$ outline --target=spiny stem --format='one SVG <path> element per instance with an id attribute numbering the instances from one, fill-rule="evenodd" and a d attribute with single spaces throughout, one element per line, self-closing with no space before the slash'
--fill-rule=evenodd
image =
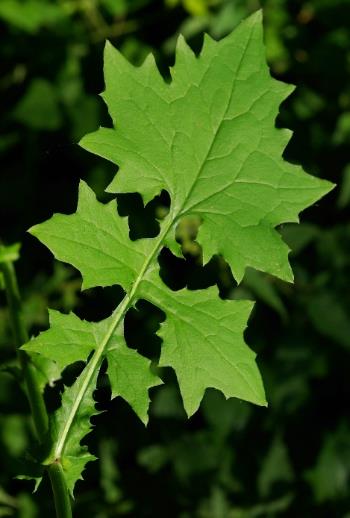
<path id="1" fill-rule="evenodd" d="M 60 462 L 56 461 L 49 466 L 48 471 L 53 491 L 56 513 L 57 518 L 72 518 L 71 502 L 69 493 L 67 487 L 65 478 L 62 466 Z"/>
<path id="2" fill-rule="evenodd" d="M 12 261 L 0 262 L 0 270 L 3 275 L 10 316 L 10 320 L 15 344 L 16 352 L 21 368 L 35 429 L 39 442 L 43 443 L 48 432 L 49 424 L 48 417 L 43 396 L 38 381 L 35 369 L 31 362 L 30 357 L 20 347 L 29 340 L 28 332 L 24 323 L 21 300 L 15 270 Z M 56 462 L 48 467 L 54 498 L 56 513 L 57 518 L 72 518 L 71 504 L 62 466 Z"/>
<path id="3" fill-rule="evenodd" d="M 48 431 L 48 418 L 42 393 L 41 392 L 34 367 L 31 363 L 29 356 L 23 351 L 18 348 L 29 340 L 28 334 L 24 323 L 20 295 L 15 270 L 11 261 L 1 262 L 0 266 L 4 279 L 12 330 L 16 349 L 16 353 L 21 367 L 27 395 L 30 406 L 36 434 L 40 442 L 44 442 L 45 437 Z"/>

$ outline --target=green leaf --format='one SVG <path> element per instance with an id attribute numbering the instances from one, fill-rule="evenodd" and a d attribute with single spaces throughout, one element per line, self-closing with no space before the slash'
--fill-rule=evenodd
<path id="1" fill-rule="evenodd" d="M 56 130 L 62 125 L 62 116 L 57 94 L 53 84 L 44 79 L 38 78 L 32 81 L 26 93 L 16 106 L 14 112 L 14 118 L 18 121 L 27 126 L 36 130 Z"/>
<path id="2" fill-rule="evenodd" d="M 281 229 L 281 233 L 284 239 L 291 248 L 294 256 L 300 252 L 319 236 L 320 230 L 317 226 L 311 223 L 305 223 L 299 224 L 289 224 L 285 226 Z"/>
<path id="3" fill-rule="evenodd" d="M 121 396 L 128 402 L 142 421 L 146 424 L 148 420 L 148 410 L 149 402 L 148 389 L 161 383 L 160 379 L 150 371 L 150 361 L 140 355 L 126 346 L 122 333 L 117 329 L 109 340 L 104 356 L 98 356 L 97 364 L 93 364 L 94 356 L 74 384 L 63 392 L 62 405 L 52 417 L 50 425 L 50 453 L 44 464 L 60 459 L 66 478 L 69 489 L 72 494 L 76 481 L 80 479 L 86 463 L 95 459 L 80 442 L 91 429 L 90 416 L 97 414 L 92 396 L 102 358 L 106 355 L 108 362 L 108 374 L 112 389 L 112 397 Z M 50 329 L 45 331 L 22 347 L 26 351 L 41 357 L 41 361 L 50 363 L 53 359 L 61 371 L 66 366 L 78 361 L 86 361 L 92 350 L 98 348 L 111 326 L 114 315 L 98 323 L 92 323 L 79 319 L 75 314 L 64 315 L 56 311 L 50 310 Z"/>
<path id="4" fill-rule="evenodd" d="M 31 353 L 31 362 L 36 372 L 36 375 L 39 387 L 43 393 L 46 385 L 53 386 L 58 379 L 60 379 L 61 373 L 60 369 L 58 367 L 56 362 L 49 359 L 39 354 Z"/>
<path id="5" fill-rule="evenodd" d="M 61 372 L 66 366 L 78 361 L 86 361 L 91 352 L 97 349 L 104 338 L 113 321 L 113 316 L 97 323 L 92 323 L 82 320 L 73 313 L 66 315 L 50 309 L 50 328 L 26 344 L 22 348 L 31 353 L 40 353 L 43 359 L 54 360 Z M 134 350 L 128 348 L 122 332 L 117 328 L 109 340 L 105 352 L 108 362 L 108 370 L 112 391 L 112 397 L 121 396 L 130 404 L 142 421 L 146 423 L 148 419 L 147 413 L 149 404 L 148 389 L 162 383 L 160 379 L 150 371 L 150 361 L 140 355 Z"/>
<path id="6" fill-rule="evenodd" d="M 172 366 L 176 372 L 187 415 L 192 415 L 198 408 L 206 388 L 213 387 L 222 391 L 226 397 L 236 397 L 261 405 L 266 405 L 263 386 L 255 360 L 255 355 L 244 342 L 243 335 L 253 304 L 249 301 L 239 301 L 223 300 L 218 297 L 218 290 L 214 287 L 194 292 L 187 290 L 173 292 L 160 281 L 157 270 L 149 273 L 148 278 L 144 280 L 140 288 L 141 296 L 165 311 L 167 316 L 159 333 L 164 342 L 160 359 L 160 366 Z"/>
<path id="7" fill-rule="evenodd" d="M 276 436 L 273 440 L 263 462 L 258 478 L 259 494 L 265 498 L 273 494 L 273 488 L 274 484 L 283 482 L 287 483 L 293 481 L 294 475 L 288 455 L 288 451 L 285 444 L 280 436 Z"/>
<path id="8" fill-rule="evenodd" d="M 150 369 L 150 362 L 135 351 L 127 347 L 123 335 L 121 334 L 118 341 L 115 345 L 109 345 L 107 354 L 108 364 L 108 375 L 110 380 L 112 391 L 112 397 L 120 396 L 127 401 L 145 425 L 148 421 L 148 409 L 150 400 L 148 396 L 148 389 L 161 384 L 162 382 Z"/>
<path id="9" fill-rule="evenodd" d="M 151 251 L 152 244 L 151 240 L 140 240 L 136 243 L 129 240 L 129 228 L 126 219 L 118 216 L 114 202 L 104 205 L 97 202 L 94 193 L 84 182 L 80 182 L 78 207 L 76 213 L 69 217 L 57 213 L 47 222 L 31 227 L 30 232 L 37 237 L 52 250 L 56 258 L 69 263 L 79 269 L 83 277 L 83 290 L 95 286 L 108 286 L 118 283 L 128 292 Z"/>
<path id="10" fill-rule="evenodd" d="M 31 34 L 37 33 L 41 26 L 54 24 L 65 18 L 65 13 L 61 6 L 45 2 L 41 0 L 26 0 L 25 2 L 18 0 L 1 0 L 0 7 L 0 18 L 17 28 Z"/>
<path id="11" fill-rule="evenodd" d="M 112 192 L 141 192 L 146 203 L 164 188 L 171 194 L 171 213 L 174 223 L 186 215 L 200 216 L 202 222 L 198 237 L 206 262 L 214 254 L 221 253 L 229 263 L 236 279 L 240 282 L 247 266 L 276 275 L 287 281 L 292 281 L 292 273 L 287 259 L 288 249 L 274 228 L 281 223 L 298 221 L 298 213 L 330 190 L 332 185 L 304 173 L 301 168 L 287 163 L 281 157 L 292 132 L 275 128 L 275 121 L 280 103 L 292 92 L 293 88 L 271 78 L 266 63 L 262 35 L 261 13 L 257 12 L 237 27 L 233 33 L 218 43 L 206 36 L 201 54 L 198 59 L 180 36 L 178 43 L 175 65 L 171 71 L 172 80 L 170 84 L 165 83 L 155 65 L 153 57 L 148 57 L 141 68 L 134 68 L 108 43 L 105 52 L 105 73 L 106 89 L 103 95 L 116 129 L 103 128 L 81 140 L 83 147 L 114 162 L 121 168 L 108 190 Z"/>
<path id="12" fill-rule="evenodd" d="M 95 402 L 93 398 L 93 392 L 96 386 L 98 370 L 94 370 L 93 375 L 86 381 L 85 377 L 80 375 L 71 387 L 66 388 L 63 394 L 61 407 L 53 414 L 50 424 L 51 440 L 53 446 L 50 454 L 44 464 L 49 464 L 59 459 L 65 474 L 66 481 L 68 489 L 72 495 L 76 481 L 82 479 L 82 473 L 87 463 L 96 459 L 96 457 L 88 452 L 87 446 L 81 444 L 82 439 L 91 431 L 91 426 L 90 417 L 98 413 L 95 407 Z M 82 385 L 84 385 L 84 397 L 81 399 L 82 389 Z M 89 363 L 84 369 L 89 370 Z M 76 408 L 75 412 L 71 411 Z"/>
<path id="13" fill-rule="evenodd" d="M 81 182 L 77 212 L 72 215 L 58 215 L 30 230 L 61 260 L 69 262 L 82 272 L 84 288 L 120 284 L 125 291 L 125 297 L 109 318 L 99 323 L 82 322 L 74 316 L 52 316 L 58 324 L 28 344 L 27 348 L 57 361 L 61 368 L 74 360 L 90 358 L 80 377 L 63 395 L 62 408 L 57 412 L 52 437 L 52 459 L 80 459 L 76 474 L 71 467 L 66 468 L 71 487 L 89 456 L 79 445 L 81 438 L 90 430 L 89 418 L 94 412 L 92 393 L 102 360 L 106 357 L 113 395 L 121 394 L 144 421 L 147 412 L 149 387 L 159 384 L 159 380 L 150 374 L 147 361 L 126 347 L 122 333 L 124 317 L 140 298 L 146 299 L 163 310 L 167 316 L 160 333 L 163 340 L 160 365 L 174 367 L 188 416 L 196 411 L 207 387 L 218 388 L 227 397 L 236 397 L 262 405 L 266 404 L 263 387 L 254 354 L 244 342 L 243 334 L 252 306 L 252 302 L 241 300 L 220 300 L 216 289 L 172 292 L 159 277 L 157 260 L 162 247 L 170 245 L 175 250 L 176 229 L 182 220 L 189 217 L 200 220 L 198 239 L 206 262 L 215 254 L 221 254 L 230 265 L 235 278 L 240 282 L 248 266 L 291 281 L 292 275 L 288 260 L 288 248 L 275 228 L 283 222 L 298 222 L 298 213 L 330 190 L 331 184 L 310 176 L 280 158 L 290 136 L 290 131 L 274 128 L 279 105 L 293 89 L 270 78 L 265 60 L 261 15 L 259 11 L 241 24 L 231 35 L 217 43 L 206 36 L 201 54 L 198 58 L 180 37 L 170 84 L 163 80 L 151 55 L 140 68 L 133 67 L 108 43 L 105 53 L 105 73 L 106 89 L 103 95 L 114 125 L 113 129 L 103 128 L 83 139 L 82 146 L 118 165 L 120 170 L 108 190 L 117 193 L 140 192 L 145 203 L 165 189 L 171 197 L 170 211 L 161 223 L 158 237 L 130 241 L 127 220 L 120 217 L 114 200 L 105 205 L 98 202 L 89 188 Z"/>
<path id="14" fill-rule="evenodd" d="M 319 291 L 314 295 L 310 295 L 306 309 L 308 315 L 311 323 L 320 334 L 331 339 L 348 350 L 350 349 L 350 328 L 349 311 L 336 294 L 326 291 Z"/>
<path id="15" fill-rule="evenodd" d="M 314 495 L 315 503 L 320 504 L 329 501 L 333 501 L 338 502 L 342 499 L 346 499 L 348 494 L 350 475 L 349 465 L 350 461 L 350 452 L 349 427 L 343 422 L 330 434 L 328 434 L 324 440 L 314 466 L 305 472 L 305 478 L 311 486 Z"/>
<path id="16" fill-rule="evenodd" d="M 262 300 L 266 304 L 276 311 L 284 321 L 287 317 L 287 312 L 285 307 L 280 297 L 276 288 L 273 283 L 273 278 L 269 277 L 269 276 L 255 270 L 249 268 L 246 271 L 244 279 L 244 284 L 252 291 L 256 298 Z"/>
<path id="17" fill-rule="evenodd" d="M 86 361 L 89 355 L 94 348 L 96 343 L 93 324 L 80 319 L 73 313 L 66 315 L 54 310 L 49 310 L 50 329 L 43 332 L 23 346 L 22 349 L 32 353 L 39 353 L 45 357 L 56 362 L 61 372 L 67 366 L 78 361 Z"/>

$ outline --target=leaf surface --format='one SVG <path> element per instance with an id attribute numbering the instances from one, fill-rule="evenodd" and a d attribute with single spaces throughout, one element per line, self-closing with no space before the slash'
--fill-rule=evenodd
<path id="1" fill-rule="evenodd" d="M 104 356 L 108 359 L 108 373 L 112 390 L 112 397 L 121 396 L 128 402 L 142 421 L 147 424 L 149 402 L 148 389 L 161 383 L 160 379 L 150 371 L 150 361 L 127 347 L 122 333 L 117 330 L 111 337 L 103 355 L 97 358 L 97 364 L 91 366 L 94 356 L 90 359 L 83 371 L 71 387 L 66 388 L 63 394 L 61 407 L 52 415 L 50 425 L 50 436 L 51 450 L 45 463 L 50 463 L 59 459 L 64 470 L 69 491 L 73 494 L 74 486 L 77 480 L 81 479 L 86 463 L 96 459 L 89 453 L 86 446 L 81 445 L 81 441 L 91 430 L 90 418 L 97 413 L 93 396 L 100 365 Z M 113 316 L 98 323 L 92 323 L 81 320 L 75 314 L 63 315 L 56 311 L 50 311 L 51 328 L 29 342 L 23 348 L 28 352 L 39 353 L 43 360 L 47 358 L 56 361 L 61 371 L 65 366 L 78 361 L 86 361 L 92 350 L 96 349 L 104 338 L 110 327 Z"/>
<path id="2" fill-rule="evenodd" d="M 67 366 L 75 362 L 82 361 L 86 362 L 91 352 L 99 348 L 105 339 L 113 322 L 113 316 L 97 323 L 93 323 L 82 320 L 73 313 L 66 315 L 50 309 L 50 328 L 33 339 L 23 346 L 24 351 L 35 353 L 39 353 L 43 360 L 48 359 L 55 361 L 61 371 Z M 112 391 L 112 397 L 121 396 L 128 402 L 143 422 L 146 423 L 148 419 L 147 413 L 149 404 L 148 389 L 162 383 L 160 379 L 150 371 L 150 361 L 126 346 L 123 334 L 118 328 L 111 335 L 101 357 L 106 357 L 108 361 L 108 368 L 107 372 L 110 380 Z"/>
<path id="3" fill-rule="evenodd" d="M 83 139 L 81 146 L 119 165 L 119 171 L 108 190 L 116 193 L 139 192 L 146 203 L 163 190 L 169 193 L 171 200 L 170 212 L 161 223 L 159 235 L 152 239 L 130 240 L 127 220 L 119 216 L 115 200 L 105 205 L 98 202 L 90 189 L 81 182 L 77 213 L 70 215 L 57 215 L 31 230 L 59 259 L 70 263 L 81 271 L 84 288 L 120 284 L 126 295 L 109 319 L 98 323 L 85 323 L 73 316 L 53 316 L 58 325 L 28 344 L 27 348 L 55 360 L 63 368 L 65 364 L 91 356 L 82 374 L 62 398 L 62 410 L 58 411 L 52 439 L 55 454 L 84 460 L 86 453 L 77 446 L 90 427 L 88 415 L 94 412 L 92 393 L 102 359 L 107 358 L 112 394 L 123 396 L 144 421 L 147 412 L 149 388 L 160 383 L 149 371 L 149 362 L 126 346 L 122 333 L 124 317 L 140 298 L 148 300 L 163 310 L 167 316 L 160 333 L 163 340 L 160 365 L 175 368 L 187 414 L 195 412 L 207 387 L 218 388 L 227 397 L 233 396 L 262 405 L 266 404 L 263 386 L 253 353 L 244 342 L 243 333 L 253 304 L 248 301 L 222 301 L 214 288 L 193 292 L 186 290 L 173 292 L 165 286 L 158 273 L 158 254 L 165 245 L 176 251 L 175 241 L 176 229 L 183 218 L 190 217 L 201 221 L 198 238 L 206 262 L 213 254 L 221 254 L 229 264 L 237 281 L 241 280 L 248 266 L 290 281 L 293 277 L 288 260 L 288 248 L 275 228 L 282 223 L 298 221 L 298 213 L 333 188 L 330 183 L 310 176 L 281 158 L 290 136 L 290 131 L 276 129 L 275 122 L 280 103 L 291 93 L 292 88 L 271 78 L 265 59 L 261 15 L 260 11 L 246 20 L 230 35 L 218 43 L 206 36 L 200 57 L 196 57 L 181 37 L 179 41 L 170 84 L 163 80 L 151 55 L 139 69 L 132 66 L 108 43 L 105 52 L 105 75 L 106 89 L 103 95 L 114 125 L 113 129 L 101 128 Z M 71 485 L 81 472 L 80 463 L 75 474 L 70 475 Z"/>
<path id="4" fill-rule="evenodd" d="M 83 147 L 116 163 L 120 169 L 108 190 L 112 192 L 141 192 L 146 203 L 164 188 L 171 195 L 173 220 L 177 221 L 186 215 L 200 216 L 202 223 L 198 236 L 206 262 L 214 254 L 221 253 L 229 263 L 236 279 L 240 282 L 247 266 L 268 272 L 288 281 L 292 281 L 292 274 L 287 258 L 289 249 L 282 241 L 275 227 L 281 223 L 298 221 L 298 213 L 330 190 L 331 184 L 306 174 L 301 168 L 287 163 L 281 157 L 291 134 L 288 130 L 275 129 L 275 121 L 280 104 L 294 88 L 271 78 L 266 62 L 262 32 L 261 11 L 246 19 L 231 35 L 216 43 L 206 35 L 200 58 L 196 57 L 181 37 L 178 42 L 175 67 L 171 70 L 172 80 L 169 85 L 163 81 L 151 56 L 139 69 L 132 66 L 110 44 L 105 47 L 105 73 L 106 89 L 103 96 L 115 125 L 114 129 L 103 128 L 81 140 Z"/>
<path id="5" fill-rule="evenodd" d="M 104 205 L 97 202 L 94 192 L 89 188 L 85 182 L 80 182 L 78 205 L 76 213 L 68 217 L 61 214 L 56 214 L 49 220 L 31 228 L 30 232 L 41 240 L 54 254 L 56 258 L 71 264 L 79 270 L 83 277 L 83 290 L 95 286 L 108 286 L 119 283 L 127 292 L 137 276 L 140 269 L 150 253 L 149 249 L 152 245 L 150 240 L 140 240 L 136 243 L 131 241 L 128 236 L 129 230 L 126 218 L 119 217 L 114 202 Z"/>
<path id="6" fill-rule="evenodd" d="M 93 393 L 96 387 L 98 370 L 95 370 L 93 374 L 88 380 L 82 375 L 79 376 L 72 386 L 65 389 L 62 398 L 61 406 L 52 416 L 50 425 L 52 449 L 46 463 L 51 463 L 57 460 L 61 462 L 64 471 L 68 489 L 73 496 L 74 487 L 76 482 L 82 478 L 82 473 L 87 463 L 96 459 L 96 457 L 88 452 L 87 446 L 81 444 L 82 439 L 90 432 L 92 427 L 90 418 L 98 413 L 95 407 L 95 402 L 93 398 Z M 86 383 L 83 397 L 81 399 L 82 389 L 82 385 Z M 77 406 L 76 412 L 71 411 Z M 90 368 L 86 365 L 85 369 Z"/>
<path id="7" fill-rule="evenodd" d="M 160 359 L 160 366 L 171 366 L 176 372 L 186 412 L 190 416 L 198 409 L 206 388 L 213 387 L 223 392 L 226 397 L 235 397 L 249 401 L 259 405 L 266 405 L 263 386 L 253 351 L 249 349 L 242 337 L 253 305 L 250 301 L 223 300 L 219 298 L 217 288 L 210 288 L 193 292 L 185 289 L 174 293 L 164 284 L 159 282 L 158 272 L 154 269 L 143 282 L 140 289 L 142 296 L 166 312 L 167 317 L 159 333 L 164 342 Z"/>
<path id="8" fill-rule="evenodd" d="M 109 345 L 107 354 L 108 364 L 108 375 L 110 380 L 112 391 L 112 397 L 120 396 L 128 402 L 145 425 L 148 421 L 148 410 L 149 404 L 148 389 L 161 384 L 162 382 L 150 369 L 150 362 L 145 358 L 127 346 L 123 335 L 121 334 L 119 338 L 118 343 L 114 346 Z"/>
<path id="9" fill-rule="evenodd" d="M 43 332 L 23 346 L 22 348 L 28 352 L 37 353 L 56 362 L 61 372 L 67 366 L 78 361 L 86 361 L 89 355 L 94 348 L 95 344 L 95 338 L 93 332 L 92 324 L 86 321 L 80 319 L 73 313 L 66 315 L 54 310 L 49 310 L 49 318 L 50 328 Z"/>

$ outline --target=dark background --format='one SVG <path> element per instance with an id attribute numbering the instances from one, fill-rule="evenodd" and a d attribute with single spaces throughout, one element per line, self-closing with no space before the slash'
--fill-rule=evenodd
<path id="1" fill-rule="evenodd" d="M 302 214 L 300 226 L 286 225 L 279 229 L 293 249 L 291 260 L 295 275 L 294 287 L 251 270 L 237 288 L 225 263 L 216 257 L 204 268 L 186 227 L 182 234 L 187 260 L 176 259 L 164 250 L 160 260 L 164 276 L 172 288 L 205 286 L 218 283 L 222 297 L 246 297 L 258 300 L 246 334 L 247 343 L 256 351 L 270 406 L 266 410 L 237 400 L 226 400 L 216 391 L 208 390 L 198 413 L 188 421 L 183 412 L 175 377 L 171 371 L 161 373 L 167 384 L 151 391 L 150 425 L 145 429 L 125 402 L 119 399 L 109 403 L 109 388 L 102 374 L 96 396 L 100 408 L 108 411 L 93 419 L 96 428 L 86 441 L 100 460 L 87 466 L 85 481 L 76 486 L 75 516 L 106 518 L 115 516 L 205 518 L 301 517 L 350 518 L 350 429 L 349 416 L 350 378 L 350 275 L 350 157 L 350 2 L 346 0 L 265 0 L 263 4 L 267 55 L 273 77 L 298 85 L 296 90 L 282 106 L 277 124 L 295 131 L 285 153 L 285 159 L 302 165 L 308 173 L 333 181 L 339 186 L 323 200 Z M 103 90 L 102 53 L 105 38 L 109 39 L 134 63 L 138 65 L 149 51 L 154 52 L 164 75 L 172 62 L 176 35 L 181 31 L 196 51 L 200 50 L 203 30 L 218 39 L 232 30 L 242 18 L 259 8 L 258 0 L 131 0 L 0 0 L 1 117 L 0 238 L 7 243 L 22 242 L 22 252 L 17 267 L 28 328 L 35 334 L 47 326 L 47 305 L 65 312 L 73 310 L 85 318 L 97 320 L 108 315 L 121 296 L 118 287 L 80 291 L 81 278 L 75 269 L 54 261 L 49 251 L 25 232 L 29 227 L 50 217 L 54 212 L 74 212 L 79 178 L 85 179 L 103 201 L 109 198 L 102 192 L 116 171 L 114 166 L 83 151 L 76 144 L 84 134 L 110 122 L 106 109 L 97 94 Z M 31 439 L 27 404 L 13 376 L 0 371 L 0 516 L 32 517 L 53 515 L 49 484 L 45 483 L 33 497 L 31 482 L 12 480 Z M 164 316 L 150 305 L 142 302 L 127 317 L 127 337 L 130 347 L 144 342 L 142 353 L 156 359 L 161 344 L 154 334 Z M 129 220 L 133 237 L 155 235 L 155 217 L 166 196 L 143 208 L 140 196 L 131 195 L 118 197 L 120 214 L 136 214 Z M 4 298 L 0 292 L 0 360 L 5 364 L 13 359 Z M 58 396 L 47 394 L 48 404 L 54 407 Z"/>

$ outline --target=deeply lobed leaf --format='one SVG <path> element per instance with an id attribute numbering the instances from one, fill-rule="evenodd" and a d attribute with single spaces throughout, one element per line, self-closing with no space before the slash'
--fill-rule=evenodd
<path id="1" fill-rule="evenodd" d="M 115 125 L 114 129 L 103 128 L 82 139 L 81 146 L 119 165 L 119 173 L 108 188 L 110 192 L 140 192 L 146 202 L 165 188 L 171 196 L 171 214 L 175 221 L 186 215 L 197 215 L 202 221 L 198 237 L 206 262 L 214 254 L 222 254 L 229 263 L 236 280 L 241 280 L 248 266 L 270 273 L 288 281 L 292 281 L 292 274 L 288 261 L 288 248 L 282 241 L 275 227 L 281 223 L 297 221 L 299 212 L 314 202 L 331 189 L 331 184 L 306 174 L 301 168 L 287 163 L 282 158 L 283 151 L 291 135 L 291 131 L 274 128 L 280 103 L 293 91 L 292 87 L 271 78 L 266 62 L 262 31 L 261 12 L 259 11 L 244 22 L 229 36 L 216 43 L 206 35 L 201 55 L 197 58 L 181 37 L 178 42 L 175 65 L 171 71 L 172 79 L 170 85 L 163 81 L 151 56 L 138 70 L 132 66 L 110 44 L 105 47 L 105 73 L 106 89 L 103 96 Z"/>
<path id="2" fill-rule="evenodd" d="M 252 306 L 249 301 L 222 301 L 214 288 L 197 292 L 171 292 L 158 275 L 157 256 L 164 245 L 175 251 L 175 229 L 183 216 L 193 216 L 201 220 L 198 238 L 206 262 L 213 254 L 222 254 L 229 264 L 237 281 L 241 280 L 246 268 L 250 267 L 274 274 L 285 280 L 293 280 L 288 260 L 288 248 L 275 229 L 279 224 L 298 220 L 299 212 L 329 191 L 331 184 L 310 176 L 281 158 L 291 132 L 276 129 L 274 124 L 279 105 L 293 89 L 271 78 L 265 60 L 260 11 L 240 25 L 231 35 L 217 43 L 206 36 L 200 57 L 196 57 L 180 37 L 170 84 L 164 82 L 151 56 L 140 68 L 133 67 L 109 44 L 105 51 L 106 90 L 103 95 L 114 124 L 114 129 L 102 128 L 83 139 L 81 146 L 119 165 L 119 171 L 109 188 L 110 192 L 140 192 L 145 203 L 165 189 L 171 197 L 171 207 L 156 238 L 130 241 L 127 221 L 119 216 L 114 201 L 104 205 L 98 202 L 89 188 L 81 182 L 77 212 L 72 215 L 56 215 L 50 220 L 33 228 L 32 233 L 51 249 L 57 258 L 69 262 L 81 271 L 84 288 L 120 284 L 125 291 L 125 298 L 108 319 L 98 323 L 83 322 L 74 315 L 51 314 L 52 328 L 27 344 L 26 349 L 55 360 L 61 369 L 71 362 L 90 358 L 82 374 L 63 397 L 62 406 L 53 422 L 52 437 L 53 450 L 63 461 L 73 459 L 72 467 L 66 467 L 71 489 L 88 457 L 79 442 L 89 430 L 89 417 L 94 411 L 92 393 L 102 359 L 106 357 L 113 396 L 122 395 L 145 422 L 149 402 L 147 389 L 161 382 L 149 371 L 149 362 L 127 347 L 122 332 L 124 315 L 141 298 L 147 299 L 165 312 L 166 320 L 159 334 L 163 340 L 160 365 L 175 368 L 186 410 L 189 415 L 196 411 L 207 387 L 218 388 L 228 397 L 234 396 L 262 405 L 266 404 L 263 387 L 254 354 L 244 342 L 243 334 Z"/>
<path id="3" fill-rule="evenodd" d="M 31 233 L 36 236 L 52 250 L 57 258 L 73 265 L 83 274 L 83 289 L 98 286 L 108 286 L 119 283 L 127 292 L 135 280 L 142 265 L 148 257 L 152 245 L 149 240 L 138 240 L 137 243 L 131 241 L 128 237 L 129 230 L 126 218 L 119 217 L 114 202 L 105 205 L 96 202 L 94 193 L 84 182 L 80 182 L 77 212 L 69 217 L 61 214 L 56 214 L 49 220 L 30 229 Z"/>
<path id="4" fill-rule="evenodd" d="M 120 395 L 128 402 L 142 421 L 147 424 L 149 402 L 148 389 L 161 383 L 160 379 L 150 371 L 150 361 L 127 347 L 122 333 L 117 328 L 109 340 L 108 345 L 89 375 L 90 362 L 88 362 L 83 372 L 71 387 L 66 388 L 63 394 L 61 407 L 53 414 L 50 424 L 50 452 L 46 459 L 45 464 L 60 460 L 65 474 L 69 491 L 73 494 L 75 482 L 82 478 L 82 473 L 87 463 L 96 459 L 89 453 L 86 446 L 80 445 L 81 441 L 91 430 L 90 418 L 97 413 L 93 396 L 99 369 L 103 358 L 107 357 L 108 365 L 107 371 L 111 385 L 113 398 Z M 81 320 L 74 314 L 66 315 L 50 310 L 50 329 L 44 332 L 24 346 L 25 350 L 40 357 L 42 361 L 55 360 L 61 371 L 68 365 L 78 361 L 86 361 L 93 350 L 98 348 L 111 326 L 112 316 L 98 323 L 92 323 Z"/>
<path id="5" fill-rule="evenodd" d="M 247 301 L 222 300 L 218 296 L 218 290 L 212 287 L 195 293 L 185 289 L 174 293 L 160 281 L 157 269 L 149 272 L 140 287 L 140 295 L 165 311 L 167 316 L 159 334 L 164 343 L 160 359 L 160 366 L 171 366 L 176 372 L 186 412 L 190 417 L 197 410 L 207 387 L 214 387 L 222 391 L 226 397 L 235 397 L 249 401 L 259 405 L 266 405 L 263 386 L 255 360 L 255 354 L 244 343 L 243 334 L 254 303 Z"/>
<path id="6" fill-rule="evenodd" d="M 61 371 L 68 365 L 78 361 L 86 361 L 92 351 L 97 349 L 104 340 L 113 322 L 113 316 L 97 323 L 92 323 L 82 320 L 73 313 L 64 315 L 57 311 L 50 310 L 50 328 L 24 346 L 25 351 L 36 353 L 41 353 L 44 357 L 56 361 Z M 106 357 L 108 362 L 107 372 L 111 383 L 113 398 L 120 394 L 129 403 L 143 422 L 148 422 L 147 413 L 149 401 L 148 394 L 148 389 L 161 383 L 160 379 L 150 371 L 150 361 L 127 347 L 122 331 L 116 328 L 112 333 L 107 346 L 100 358 Z"/>

